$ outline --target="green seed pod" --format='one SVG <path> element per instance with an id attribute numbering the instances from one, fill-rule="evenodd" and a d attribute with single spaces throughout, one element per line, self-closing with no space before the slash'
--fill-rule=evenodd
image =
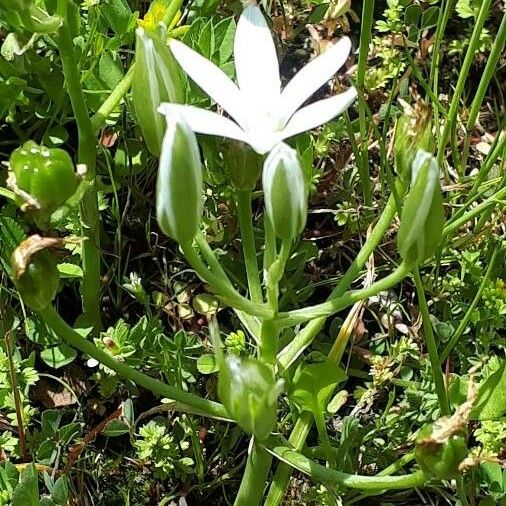
<path id="1" fill-rule="evenodd" d="M 132 87 L 132 100 L 136 116 L 149 151 L 156 156 L 160 155 L 165 128 L 164 118 L 156 111 L 162 102 L 183 103 L 184 95 L 179 70 L 175 61 L 164 41 L 166 37 L 166 29 L 160 24 L 157 31 L 148 31 L 141 28 L 136 29 L 136 62 Z"/>
<path id="2" fill-rule="evenodd" d="M 180 243 L 186 245 L 191 244 L 199 229 L 202 218 L 202 194 L 203 188 L 200 156 L 196 136 L 182 118 L 171 116 L 167 118 L 167 129 L 163 141 L 160 159 L 156 194 L 157 198 L 157 220 L 162 231 Z"/>
<path id="3" fill-rule="evenodd" d="M 270 221 L 277 236 L 284 240 L 293 240 L 299 235 L 305 226 L 307 215 L 307 204 L 308 194 L 303 170 L 298 158 L 296 151 L 284 143 L 280 143 L 274 147 L 264 163 L 263 176 L 262 180 L 267 217 Z"/>
<path id="4" fill-rule="evenodd" d="M 227 144 L 227 148 L 224 155 L 225 168 L 234 187 L 240 191 L 249 191 L 254 189 L 261 174 L 262 166 L 262 157 L 258 154 L 246 144 L 241 142 L 232 141 Z"/>
<path id="5" fill-rule="evenodd" d="M 13 281 L 23 300 L 32 310 L 39 311 L 45 309 L 52 301 L 56 295 L 59 285 L 59 274 L 54 256 L 46 249 L 48 244 L 52 244 L 59 239 L 43 238 L 39 236 L 32 236 L 20 244 L 13 253 L 11 260 L 13 277 Z"/>
<path id="6" fill-rule="evenodd" d="M 407 263 L 415 265 L 434 254 L 440 241 L 445 220 L 441 191 L 438 166 L 435 158 L 430 154 L 422 150 L 418 150 L 412 163 L 411 172 L 412 179 L 411 188 L 405 199 L 401 215 L 401 222 L 397 238 L 398 248 L 401 256 Z"/>
<path id="7" fill-rule="evenodd" d="M 75 192 L 79 184 L 79 179 L 74 170 L 72 160 L 66 151 L 57 148 L 50 149 L 37 145 L 34 141 L 29 141 L 13 152 L 10 158 L 10 170 L 15 179 L 10 183 L 13 185 L 18 198 L 18 202 L 21 207 L 32 214 L 39 228 L 44 229 L 48 227 L 51 214 L 66 202 Z"/>
<path id="8" fill-rule="evenodd" d="M 238 424 L 246 433 L 253 435 L 262 441 L 268 437 L 275 426 L 277 413 L 277 398 L 283 386 L 280 380 L 276 381 L 273 370 L 265 364 L 252 357 L 240 358 L 234 355 L 230 355 L 221 362 L 219 375 L 218 390 L 219 398 L 230 414 Z"/>
<path id="9" fill-rule="evenodd" d="M 468 456 L 468 451 L 465 437 L 462 433 L 444 434 L 448 430 L 445 426 L 445 419 L 442 419 L 432 424 L 425 425 L 417 434 L 415 450 L 415 459 L 424 472 L 439 479 L 448 479 L 455 478 L 459 473 L 459 464 Z"/>

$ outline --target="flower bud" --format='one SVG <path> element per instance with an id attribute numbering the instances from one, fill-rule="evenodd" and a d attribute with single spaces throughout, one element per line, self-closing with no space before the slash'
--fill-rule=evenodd
<path id="1" fill-rule="evenodd" d="M 136 61 L 132 86 L 132 100 L 137 119 L 148 148 L 153 155 L 160 156 L 161 148 L 165 127 L 164 120 L 157 110 L 162 102 L 173 102 L 180 103 L 184 101 L 184 95 L 178 68 L 168 48 L 165 44 L 166 29 L 160 24 L 157 31 L 146 30 L 140 27 L 136 31 Z"/>
<path id="2" fill-rule="evenodd" d="M 38 227 L 42 229 L 48 228 L 51 214 L 66 202 L 75 192 L 79 184 L 79 179 L 74 170 L 72 161 L 67 152 L 59 148 L 51 149 L 38 145 L 32 141 L 27 141 L 23 146 L 12 152 L 10 159 L 11 178 L 9 182 L 17 196 L 17 200 L 22 209 L 31 213 Z"/>
<path id="3" fill-rule="evenodd" d="M 245 432 L 253 435 L 260 440 L 266 439 L 275 426 L 277 417 L 277 398 L 281 391 L 283 384 L 281 380 L 276 381 L 273 370 L 265 364 L 252 357 L 240 358 L 234 355 L 230 355 L 221 362 L 220 367 L 218 386 L 219 398 L 232 417 Z"/>
<path id="4" fill-rule="evenodd" d="M 399 119 L 396 126 L 393 148 L 396 168 L 398 173 L 408 175 L 414 158 L 419 148 L 432 154 L 434 147 L 434 141 L 432 133 L 431 110 L 423 101 L 419 101 L 412 107 L 405 103 L 404 104 L 405 113 Z"/>
<path id="5" fill-rule="evenodd" d="M 202 192 L 203 188 L 200 156 L 197 141 L 194 133 L 183 119 L 176 116 L 168 116 L 167 121 L 167 127 L 162 146 L 159 169 L 156 194 L 157 198 L 157 220 L 162 231 L 166 234 L 182 244 L 190 244 L 193 240 L 199 229 L 202 217 Z"/>
<path id="6" fill-rule="evenodd" d="M 262 180 L 267 217 L 270 221 L 277 236 L 285 240 L 292 240 L 298 236 L 305 226 L 307 214 L 307 205 L 308 193 L 306 187 L 304 173 L 295 150 L 283 143 L 279 143 L 271 152 L 264 163 L 263 176 Z"/>
<path id="7" fill-rule="evenodd" d="M 241 142 L 232 141 L 227 144 L 227 148 L 224 155 L 225 168 L 234 187 L 240 191 L 249 191 L 254 189 L 260 176 L 262 167 L 262 158 L 252 149 L 248 145 Z"/>
<path id="8" fill-rule="evenodd" d="M 397 239 L 398 247 L 401 257 L 410 264 L 417 264 L 429 257 L 435 252 L 440 241 L 445 220 L 441 191 L 438 166 L 435 158 L 426 151 L 418 150 L 411 165 L 411 174 L 412 178 L 410 190 L 405 199 L 401 215 L 401 221 Z"/>
<path id="9" fill-rule="evenodd" d="M 418 464 L 424 472 L 439 479 L 448 479 L 455 478 L 459 473 L 459 464 L 467 457 L 468 451 L 466 441 L 462 433 L 454 430 L 448 424 L 450 419 L 441 419 L 433 423 L 425 426 L 417 433 L 415 452 L 415 458 Z"/>
<path id="10" fill-rule="evenodd" d="M 11 259 L 13 278 L 14 283 L 24 302 L 32 309 L 37 311 L 45 309 L 53 300 L 58 290 L 59 282 L 59 274 L 54 256 L 50 252 L 47 247 L 58 241 L 58 239 L 46 238 L 42 238 L 38 235 L 34 235 L 22 242 L 13 253 Z"/>

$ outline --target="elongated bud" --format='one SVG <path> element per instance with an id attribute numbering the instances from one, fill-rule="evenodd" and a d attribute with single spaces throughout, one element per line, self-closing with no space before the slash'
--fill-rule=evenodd
<path id="1" fill-rule="evenodd" d="M 166 29 L 160 24 L 156 31 L 140 28 L 136 29 L 136 62 L 132 87 L 132 99 L 137 119 L 148 148 L 154 155 L 159 156 L 165 129 L 165 123 L 163 117 L 156 111 L 162 102 L 175 102 L 180 103 L 185 100 L 178 67 L 164 42 L 166 35 Z"/>
<path id="2" fill-rule="evenodd" d="M 266 211 L 267 216 L 271 223 L 277 236 L 282 239 L 288 240 L 296 238 L 304 228 L 307 216 L 307 202 L 308 196 L 303 169 L 299 161 L 296 151 L 285 144 L 280 142 L 271 152 L 265 161 L 262 178 Z"/>
<path id="3" fill-rule="evenodd" d="M 262 166 L 262 157 L 247 145 L 241 142 L 232 141 L 228 143 L 227 148 L 224 154 L 224 161 L 226 170 L 234 187 L 241 191 L 253 190 L 255 187 L 261 174 Z"/>
<path id="4" fill-rule="evenodd" d="M 262 440 L 268 437 L 275 426 L 277 413 L 277 398 L 281 391 L 283 384 L 281 380 L 276 381 L 273 370 L 265 364 L 252 357 L 240 358 L 234 355 L 230 355 L 223 360 L 220 365 L 218 388 L 219 397 L 229 413 L 244 431 Z"/>
<path id="5" fill-rule="evenodd" d="M 418 150 L 412 163 L 411 170 L 411 188 L 405 200 L 401 215 L 401 221 L 397 239 L 399 252 L 404 260 L 410 264 L 417 264 L 429 257 L 435 252 L 440 241 L 445 220 L 443 206 L 437 161 L 431 154 L 422 150 Z"/>
<path id="6" fill-rule="evenodd" d="M 194 133 L 183 119 L 179 117 L 171 116 L 167 118 L 167 127 L 163 142 L 160 159 L 157 187 L 157 217 L 159 225 L 164 233 L 182 244 L 188 244 L 192 242 L 199 229 L 202 217 L 202 192 L 203 188 L 200 156 L 197 141 Z"/>
<path id="7" fill-rule="evenodd" d="M 74 194 L 79 184 L 79 178 L 75 172 L 71 158 L 66 151 L 58 148 L 50 149 L 37 145 L 34 141 L 29 141 L 12 153 L 10 159 L 10 169 L 11 173 L 9 184 L 16 194 L 18 203 L 24 211 L 30 212 L 39 228 L 44 229 L 48 227 L 51 214 L 66 202 L 68 198 Z"/>
<path id="8" fill-rule="evenodd" d="M 432 154 L 434 147 L 434 141 L 432 132 L 431 109 L 422 101 L 418 101 L 413 107 L 402 101 L 405 113 L 398 120 L 395 131 L 394 148 L 393 147 L 396 168 L 398 173 L 406 175 L 409 177 L 411 165 L 419 148 Z"/>
<path id="9" fill-rule="evenodd" d="M 46 308 L 53 300 L 58 290 L 59 282 L 59 274 L 54 257 L 48 248 L 56 245 L 61 240 L 52 238 L 43 238 L 35 234 L 22 242 L 13 253 L 11 259 L 13 278 L 14 283 L 24 302 L 32 309 L 37 311 Z"/>

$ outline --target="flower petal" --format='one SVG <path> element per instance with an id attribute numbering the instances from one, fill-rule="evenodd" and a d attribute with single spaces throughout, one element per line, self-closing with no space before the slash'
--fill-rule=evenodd
<path id="1" fill-rule="evenodd" d="M 351 40 L 347 37 L 343 37 L 334 45 L 311 61 L 300 70 L 285 87 L 281 95 L 281 114 L 282 126 L 286 123 L 297 109 L 315 92 L 328 81 L 341 67 L 345 62 L 349 55 L 351 48 Z"/>
<path id="2" fill-rule="evenodd" d="M 259 7 L 255 5 L 248 5 L 243 11 L 238 22 L 234 43 L 234 56 L 237 80 L 241 93 L 245 94 L 250 104 L 254 107 L 261 107 L 263 112 L 270 112 L 272 105 L 278 105 L 281 85 L 279 73 L 279 64 L 273 39 L 269 28 Z"/>
<path id="3" fill-rule="evenodd" d="M 219 104 L 240 124 L 244 115 L 239 90 L 235 83 L 218 67 L 195 51 L 179 41 L 173 39 L 168 43 L 172 53 L 182 68 L 200 88 L 204 91 L 215 101 Z"/>
<path id="4" fill-rule="evenodd" d="M 175 114 L 181 116 L 188 124 L 193 131 L 198 133 L 218 136 L 230 138 L 249 143 L 246 134 L 234 122 L 216 113 L 192 106 L 186 105 L 167 103 L 162 103 L 157 111 L 169 117 Z"/>
<path id="5" fill-rule="evenodd" d="M 295 113 L 281 133 L 283 139 L 287 138 L 302 132 L 310 130 L 327 122 L 344 112 L 355 100 L 357 95 L 356 89 L 352 87 L 344 92 L 335 96 L 315 102 L 301 109 Z"/>

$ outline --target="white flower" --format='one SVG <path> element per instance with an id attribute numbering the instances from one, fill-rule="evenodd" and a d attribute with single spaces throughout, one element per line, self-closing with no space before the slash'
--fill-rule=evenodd
<path id="1" fill-rule="evenodd" d="M 356 98 L 356 90 L 352 87 L 343 93 L 315 102 L 305 107 L 299 108 L 311 95 L 328 81 L 346 61 L 351 48 L 351 42 L 346 36 L 302 68 L 281 91 L 279 65 L 272 36 L 261 10 L 255 5 L 247 5 L 240 17 L 237 27 L 234 44 L 234 51 L 237 85 L 218 67 L 184 44 L 176 40 L 170 40 L 170 48 L 178 63 L 195 82 L 236 121 L 228 119 L 216 113 L 193 106 L 168 103 L 161 104 L 158 111 L 168 116 L 175 112 L 181 115 L 195 132 L 232 138 L 248 143 L 257 152 L 263 154 L 270 151 L 277 143 L 287 138 L 316 127 L 334 118 L 346 110 Z"/>

